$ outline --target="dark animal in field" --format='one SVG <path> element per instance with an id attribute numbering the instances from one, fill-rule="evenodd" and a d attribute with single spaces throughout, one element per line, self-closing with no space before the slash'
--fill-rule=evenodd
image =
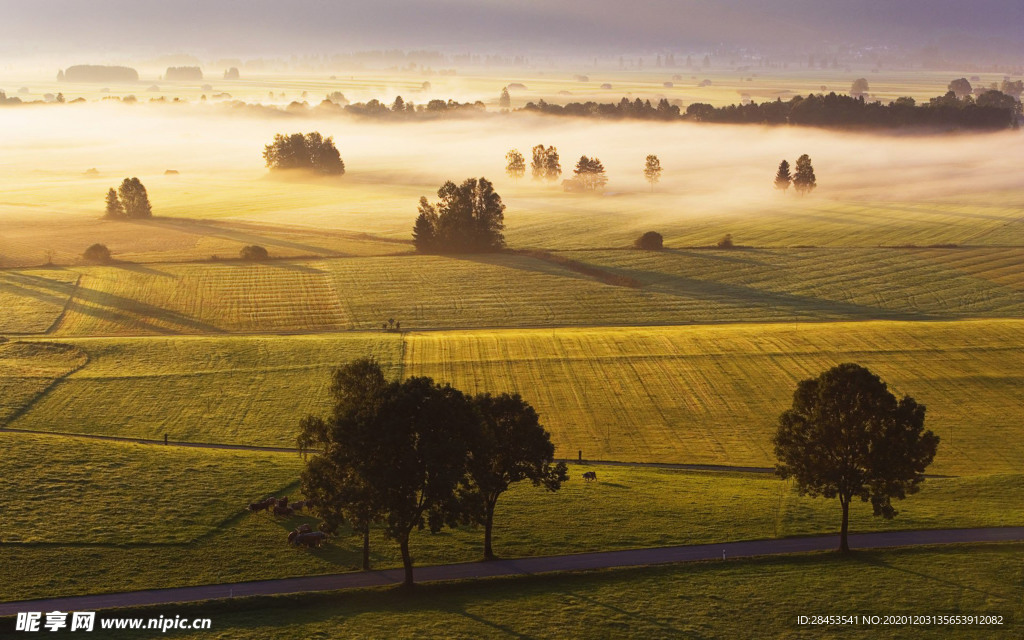
<path id="1" fill-rule="evenodd" d="M 321 546 L 327 537 L 326 533 L 319 531 L 300 534 L 295 537 L 293 543 L 297 546 L 304 546 L 308 548 L 319 547 Z"/>
<path id="2" fill-rule="evenodd" d="M 312 532 L 312 528 L 308 523 L 301 525 L 294 530 L 289 533 L 287 539 L 289 543 L 293 543 L 296 538 L 300 535 Z"/>
<path id="3" fill-rule="evenodd" d="M 294 510 L 290 506 L 282 505 L 279 503 L 273 507 L 273 515 L 278 516 L 290 516 L 294 514 Z"/>
<path id="4" fill-rule="evenodd" d="M 290 506 L 297 512 L 301 511 L 308 506 L 308 502 L 300 500 L 301 501 L 296 501 L 292 502 L 289 506 Z"/>
<path id="5" fill-rule="evenodd" d="M 598 478 L 595 471 L 589 471 L 584 473 L 582 477 L 586 481 L 594 481 Z"/>
<path id="6" fill-rule="evenodd" d="M 248 511 L 254 512 L 263 511 L 269 509 L 275 502 L 275 498 L 267 498 L 263 500 L 258 502 L 250 503 L 248 507 Z"/>

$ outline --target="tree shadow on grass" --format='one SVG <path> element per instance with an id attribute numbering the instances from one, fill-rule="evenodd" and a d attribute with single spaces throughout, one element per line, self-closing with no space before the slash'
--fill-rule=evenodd
<path id="1" fill-rule="evenodd" d="M 950 580 L 948 574 L 940 575 L 931 575 L 909 568 L 892 564 L 874 553 L 868 552 L 855 552 L 851 556 L 852 560 L 877 568 L 904 573 L 918 577 L 962 590 L 970 591 L 1001 600 L 1012 600 L 1011 596 L 996 593 L 968 585 L 962 582 Z"/>

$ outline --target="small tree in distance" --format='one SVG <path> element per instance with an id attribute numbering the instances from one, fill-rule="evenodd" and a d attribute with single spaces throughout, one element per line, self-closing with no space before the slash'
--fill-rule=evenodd
<path id="1" fill-rule="evenodd" d="M 307 134 L 297 133 L 289 135 L 277 134 L 271 144 L 265 146 L 263 154 L 267 167 L 273 170 L 305 169 L 321 175 L 344 175 L 345 166 L 331 137 L 324 138 L 319 132 L 312 132 Z"/>
<path id="2" fill-rule="evenodd" d="M 574 180 L 576 180 L 582 189 L 593 191 L 602 190 L 607 182 L 607 178 L 603 165 L 597 157 L 589 158 L 586 156 L 581 156 L 574 170 Z"/>
<path id="3" fill-rule="evenodd" d="M 720 249 L 734 249 L 735 247 L 732 236 L 729 232 L 717 243 L 716 247 Z"/>
<path id="4" fill-rule="evenodd" d="M 634 247 L 638 249 L 657 251 L 663 249 L 663 235 L 654 231 L 647 231 L 634 242 Z"/>
<path id="5" fill-rule="evenodd" d="M 774 183 L 775 188 L 785 192 L 791 186 L 792 178 L 790 171 L 790 166 L 787 160 L 782 160 L 779 165 L 775 178 Z"/>
<path id="6" fill-rule="evenodd" d="M 503 88 L 499 98 L 498 105 L 500 108 L 507 109 L 511 107 L 511 98 L 509 93 L 507 87 Z"/>
<path id="7" fill-rule="evenodd" d="M 816 188 L 816 178 L 810 157 L 806 154 L 802 154 L 798 159 L 796 163 L 796 170 L 793 179 L 793 184 L 795 191 L 801 195 L 809 193 Z"/>
<path id="8" fill-rule="evenodd" d="M 800 381 L 794 394 L 792 407 L 780 416 L 778 429 L 773 441 L 778 463 L 775 471 L 783 478 L 793 478 L 801 495 L 839 498 L 841 508 L 840 551 L 848 552 L 849 505 L 854 498 L 872 502 L 874 514 L 891 520 L 897 513 L 891 501 L 918 492 L 926 470 L 936 454 L 939 438 L 924 428 L 925 408 L 906 395 L 898 401 L 880 379 L 866 368 L 856 364 L 847 363 L 833 367 L 816 378 Z"/>
<path id="9" fill-rule="evenodd" d="M 531 172 L 534 179 L 555 180 L 561 175 L 562 171 L 559 155 L 555 146 L 546 147 L 543 145 L 536 145 L 532 150 Z"/>
<path id="10" fill-rule="evenodd" d="M 518 150 L 514 149 L 509 151 L 506 155 L 507 164 L 506 169 L 506 173 L 515 180 L 522 178 L 525 174 L 526 168 L 524 156 Z"/>
<path id="11" fill-rule="evenodd" d="M 867 94 L 869 90 L 869 84 L 866 78 L 858 78 L 851 84 L 851 96 L 856 97 L 861 97 Z"/>
<path id="12" fill-rule="evenodd" d="M 125 210 L 114 188 L 110 188 L 106 196 L 105 217 L 111 219 L 119 219 L 125 217 Z"/>
<path id="13" fill-rule="evenodd" d="M 651 191 L 653 192 L 655 184 L 660 181 L 660 177 L 662 173 L 662 169 L 660 161 L 656 155 L 648 155 L 645 162 L 644 173 L 645 178 L 651 185 Z"/>
<path id="14" fill-rule="evenodd" d="M 118 190 L 118 197 L 123 209 L 125 218 L 134 219 L 152 218 L 152 209 L 146 188 L 137 177 L 124 179 Z"/>
<path id="15" fill-rule="evenodd" d="M 269 253 L 264 247 L 257 245 L 244 246 L 240 251 L 240 259 L 248 261 L 264 261 L 269 259 Z"/>
<path id="16" fill-rule="evenodd" d="M 437 192 L 440 199 L 435 205 L 430 203 L 422 196 L 419 203 L 419 213 L 413 229 L 413 240 L 417 251 L 423 253 L 474 253 L 499 251 L 504 247 L 503 224 L 505 206 L 489 181 L 482 177 L 466 179 L 460 186 L 448 180 Z"/>

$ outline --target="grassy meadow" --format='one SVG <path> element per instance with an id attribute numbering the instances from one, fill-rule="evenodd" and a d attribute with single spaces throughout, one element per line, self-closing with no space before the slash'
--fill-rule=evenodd
<path id="1" fill-rule="evenodd" d="M 666 637 L 793 638 L 956 638 L 1017 639 L 1024 611 L 1019 596 L 1021 570 L 1016 560 L 1024 549 L 1019 543 L 860 552 L 850 559 L 831 554 L 700 563 L 695 565 L 655 567 L 561 575 L 495 579 L 473 584 L 450 583 L 421 586 L 415 600 L 386 589 L 369 589 L 353 592 L 262 598 L 174 607 L 173 613 L 190 618 L 212 618 L 212 630 L 176 633 L 179 638 L 247 638 L 269 632 L 281 639 L 394 636 L 410 637 L 439 636 L 458 638 Z M 797 615 L 938 615 L 1002 615 L 1001 626 L 797 626 Z M 156 617 L 169 610 L 156 608 L 133 610 L 131 616 Z M 155 633 L 134 632 L 110 637 L 162 637 Z"/>
<path id="2" fill-rule="evenodd" d="M 0 462 L 0 489 L 5 495 L 0 582 L 0 600 L 261 579 L 356 570 L 360 562 L 360 538 L 341 533 L 320 550 L 302 551 L 285 545 L 285 533 L 304 521 L 316 524 L 312 517 L 275 518 L 266 513 L 248 514 L 246 505 L 267 495 L 296 495 L 302 460 L 297 454 L 181 448 L 0 432 L 0 443 L 8 453 Z M 837 502 L 798 497 L 791 484 L 767 474 L 737 473 L 573 464 L 570 479 L 557 494 L 527 485 L 516 486 L 499 501 L 495 526 L 495 550 L 500 556 L 513 557 L 830 533 L 836 529 L 839 513 Z M 1024 487 L 1024 475 L 995 476 L 927 479 L 920 493 L 897 505 L 899 516 L 891 522 L 872 517 L 869 505 L 857 504 L 851 511 L 851 531 L 1020 525 L 1024 509 L 1016 498 Z M 419 533 L 412 540 L 417 564 L 474 561 L 481 555 L 482 529 L 467 527 L 435 534 Z M 374 567 L 401 566 L 397 545 L 375 532 L 372 543 Z M 971 510 L 949 510 L 949 503 L 971 500 Z M 598 482 L 583 482 L 580 475 L 589 469 L 598 473 Z"/>

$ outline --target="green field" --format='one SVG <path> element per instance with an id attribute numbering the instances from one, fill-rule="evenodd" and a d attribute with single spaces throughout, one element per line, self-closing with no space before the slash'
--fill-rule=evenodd
<path id="1" fill-rule="evenodd" d="M 874 370 L 900 394 L 909 394 L 928 408 L 927 425 L 943 439 L 932 471 L 939 474 L 973 475 L 1016 472 L 1021 454 L 1018 409 L 1022 400 L 1022 322 L 1014 320 L 981 320 L 966 322 L 897 322 L 738 324 L 707 326 L 413 332 L 409 333 L 356 332 L 307 336 L 260 336 L 73 339 L 67 342 L 88 354 L 89 364 L 56 383 L 42 398 L 25 391 L 26 404 L 9 424 L 12 428 L 144 438 L 259 445 L 292 446 L 299 416 L 327 412 L 330 369 L 350 359 L 373 354 L 392 375 L 427 375 L 471 393 L 517 391 L 538 409 L 561 457 L 574 458 L 580 449 L 588 459 L 771 467 L 774 461 L 770 440 L 777 416 L 788 406 L 796 383 L 841 362 L 856 361 Z"/>
<path id="2" fill-rule="evenodd" d="M 283 536 L 300 522 L 316 522 L 307 516 L 276 519 L 264 513 L 248 515 L 244 506 L 269 494 L 294 496 L 302 461 L 297 454 L 191 449 L 0 432 L 0 444 L 7 453 L 0 461 L 0 491 L 5 495 L 4 528 L 0 545 L 0 600 L 247 580 L 356 570 L 360 561 L 359 538 L 340 534 L 321 550 L 309 552 L 287 547 Z M 839 508 L 835 501 L 801 499 L 790 484 L 767 474 L 731 473 L 649 468 L 572 465 L 571 478 L 557 494 L 526 485 L 517 486 L 499 501 L 495 530 L 495 552 L 512 557 L 831 533 L 838 527 Z M 1024 507 L 1017 498 L 1024 489 L 1024 475 L 980 477 L 927 479 L 920 494 L 898 504 L 899 516 L 891 522 L 872 517 L 869 505 L 857 504 L 851 511 L 853 531 L 1019 525 L 1024 521 Z M 418 564 L 471 561 L 481 556 L 482 530 L 469 528 L 433 534 L 416 534 L 412 548 Z M 397 545 L 375 532 L 372 547 L 375 567 L 401 566 Z M 588 469 L 598 472 L 597 483 L 584 483 L 579 476 Z M 949 504 L 970 500 L 970 510 L 950 510 Z"/>
<path id="3" fill-rule="evenodd" d="M 651 638 L 655 637 L 802 638 L 1019 638 L 1024 611 L 1020 597 L 1021 570 L 1019 560 L 1024 544 L 998 544 L 862 552 L 847 558 L 832 554 L 730 561 L 561 575 L 495 579 L 480 583 L 450 583 L 421 586 L 414 600 L 395 591 L 371 589 L 335 594 L 302 595 L 133 610 L 125 615 L 157 618 L 160 614 L 212 619 L 211 631 L 174 634 L 183 638 L 248 638 L 269 633 L 283 639 L 346 637 L 556 638 L 573 637 Z M 798 626 L 797 615 L 975 615 L 1002 616 L 1002 626 Z M 163 637 L 137 632 L 110 637 Z"/>

